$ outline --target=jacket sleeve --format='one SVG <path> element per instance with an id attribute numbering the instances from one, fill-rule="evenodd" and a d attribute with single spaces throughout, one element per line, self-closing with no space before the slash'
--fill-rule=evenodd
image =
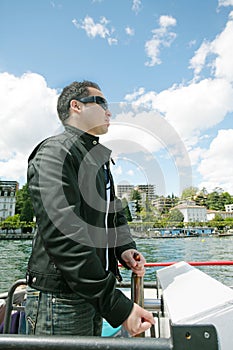
<path id="1" fill-rule="evenodd" d="M 44 247 L 51 260 L 60 271 L 69 286 L 72 290 L 94 306 L 97 311 L 114 327 L 119 326 L 129 315 L 133 306 L 133 302 L 124 295 L 120 290 L 116 289 L 116 281 L 114 275 L 110 272 L 105 271 L 91 239 L 88 233 L 88 225 L 82 217 L 81 193 L 78 183 L 77 158 L 75 161 L 69 149 L 61 143 L 57 141 L 49 141 L 44 143 L 29 166 L 28 173 L 28 179 L 29 187 L 37 219 L 38 228 L 43 241 Z"/>

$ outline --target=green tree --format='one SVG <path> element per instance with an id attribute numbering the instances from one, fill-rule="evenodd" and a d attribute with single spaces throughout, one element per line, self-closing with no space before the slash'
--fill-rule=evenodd
<path id="1" fill-rule="evenodd" d="M 169 210 L 173 207 L 178 203 L 178 197 L 174 196 L 174 194 L 171 195 L 173 196 L 168 195 L 167 197 L 162 196 L 158 197 L 160 200 L 160 206 L 159 210 L 160 214 L 168 214 Z"/>
<path id="2" fill-rule="evenodd" d="M 221 210 L 221 207 L 219 205 L 219 198 L 220 196 L 218 192 L 217 191 L 213 191 L 215 192 L 212 192 L 208 195 L 206 203 L 208 209 L 215 210 Z"/>
<path id="3" fill-rule="evenodd" d="M 207 188 L 202 188 L 202 190 L 198 191 L 194 197 L 193 198 L 196 204 L 197 205 L 202 206 L 206 206 L 206 204 L 208 193 L 206 189 Z"/>
<path id="4" fill-rule="evenodd" d="M 212 193 L 208 194 L 207 198 L 206 203 L 207 208 L 213 210 L 225 210 L 225 205 L 233 203 L 233 197 L 227 192 L 222 192 L 224 191 L 220 188 L 216 188 Z"/>
<path id="5" fill-rule="evenodd" d="M 3 230 L 6 230 L 7 234 L 9 230 L 13 230 L 14 231 L 18 228 L 20 228 L 20 216 L 21 215 L 17 214 L 13 216 L 11 216 L 9 217 L 4 220 L 1 225 Z"/>
<path id="6" fill-rule="evenodd" d="M 182 213 L 181 214 L 180 210 L 176 209 L 172 209 L 169 213 L 168 216 L 168 220 L 171 222 L 182 222 L 184 221 L 184 217 Z"/>
<path id="7" fill-rule="evenodd" d="M 222 192 L 220 196 L 221 198 L 222 204 L 224 205 L 224 209 L 225 209 L 225 205 L 229 204 L 233 204 L 233 196 L 232 196 L 227 192 L 223 192 L 223 194 Z"/>
<path id="8" fill-rule="evenodd" d="M 154 209 L 152 205 L 148 199 L 148 197 L 145 202 L 145 207 L 141 210 L 140 215 L 142 216 L 142 220 L 146 222 L 151 222 L 149 221 L 153 222 L 155 217 L 154 213 Z"/>
<path id="9" fill-rule="evenodd" d="M 182 191 L 181 199 L 185 200 L 192 199 L 195 197 L 198 191 L 198 188 L 196 187 L 191 186 L 186 188 Z"/>
<path id="10" fill-rule="evenodd" d="M 136 202 L 136 212 L 139 214 L 141 212 L 142 208 L 140 204 L 142 197 L 141 199 L 141 195 L 139 191 L 134 189 L 131 194 L 131 195 L 130 199 L 133 200 L 137 201 Z"/>
<path id="11" fill-rule="evenodd" d="M 122 198 L 122 204 L 125 216 L 126 216 L 127 221 L 131 222 L 132 221 L 132 217 L 131 213 L 129 209 L 128 202 L 126 198 Z"/>
<path id="12" fill-rule="evenodd" d="M 224 221 L 224 220 L 220 214 L 215 214 L 214 221 Z"/>
<path id="13" fill-rule="evenodd" d="M 28 188 L 28 184 L 26 184 L 17 192 L 16 197 L 16 214 L 19 214 L 20 216 L 20 221 L 33 222 L 34 212 L 30 196 Z"/>

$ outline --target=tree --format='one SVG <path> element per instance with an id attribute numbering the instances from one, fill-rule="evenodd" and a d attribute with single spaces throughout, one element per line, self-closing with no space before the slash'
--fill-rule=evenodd
<path id="1" fill-rule="evenodd" d="M 16 197 L 16 214 L 19 214 L 20 216 L 20 221 L 33 222 L 34 212 L 30 196 L 28 188 L 28 184 L 26 184 L 17 192 Z"/>
<path id="2" fill-rule="evenodd" d="M 186 199 L 193 199 L 197 193 L 198 192 L 198 188 L 196 187 L 191 186 L 187 188 L 185 188 L 182 192 L 181 199 L 185 200 Z"/>
<path id="3" fill-rule="evenodd" d="M 137 190 L 133 190 L 131 194 L 131 198 L 129 199 L 137 201 L 136 202 L 136 212 L 139 214 L 141 212 L 142 208 L 140 204 L 141 199 L 141 195 L 139 191 Z"/>
<path id="4" fill-rule="evenodd" d="M 160 214 L 167 214 L 171 208 L 173 208 L 178 202 L 178 197 L 176 197 L 173 193 L 172 196 L 168 195 L 167 197 L 161 196 L 159 197 L 160 201 L 160 205 L 159 210 Z"/>
<path id="5" fill-rule="evenodd" d="M 184 217 L 182 213 L 181 214 L 180 210 L 176 209 L 172 209 L 169 213 L 168 216 L 168 220 L 171 222 L 182 222 L 184 221 Z"/>
<path id="6" fill-rule="evenodd" d="M 145 203 L 145 207 L 141 210 L 140 214 L 142 218 L 143 221 L 147 222 L 151 221 L 152 223 L 154 220 L 155 215 L 154 214 L 154 209 L 147 197 Z"/>
<path id="7" fill-rule="evenodd" d="M 233 196 L 231 196 L 228 192 L 225 192 L 221 193 L 221 200 L 224 206 L 225 209 L 225 205 L 229 204 L 233 204 Z"/>
<path id="8" fill-rule="evenodd" d="M 126 198 L 122 198 L 122 204 L 125 216 L 126 216 L 127 221 L 131 222 L 132 221 L 132 217 L 131 213 L 129 209 L 128 202 Z"/>
<path id="9" fill-rule="evenodd" d="M 6 232 L 7 234 L 9 230 L 12 230 L 14 233 L 16 229 L 20 227 L 20 218 L 19 214 L 15 214 L 17 215 L 11 216 L 5 219 L 2 223 L 2 229 L 7 231 Z"/>
<path id="10" fill-rule="evenodd" d="M 201 189 L 203 190 L 198 191 L 194 197 L 193 198 L 196 204 L 197 205 L 202 206 L 206 206 L 206 204 L 208 193 L 206 189 L 204 188 Z"/>
<path id="11" fill-rule="evenodd" d="M 210 193 L 207 198 L 206 204 L 208 209 L 215 210 L 220 210 L 221 208 L 219 206 L 219 193 L 217 191 L 213 191 L 215 192 Z"/>
<path id="12" fill-rule="evenodd" d="M 233 197 L 227 192 L 223 192 L 223 190 L 216 188 L 214 191 L 207 196 L 206 204 L 208 209 L 215 210 L 225 210 L 225 205 L 233 203 Z"/>
<path id="13" fill-rule="evenodd" d="M 214 221 L 224 221 L 224 220 L 220 214 L 215 214 Z"/>

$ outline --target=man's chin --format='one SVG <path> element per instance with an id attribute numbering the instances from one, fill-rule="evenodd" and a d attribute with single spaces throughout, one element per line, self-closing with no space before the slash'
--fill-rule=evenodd
<path id="1" fill-rule="evenodd" d="M 98 134 L 96 135 L 103 135 L 107 133 L 108 131 L 109 125 L 104 125 L 98 130 Z"/>

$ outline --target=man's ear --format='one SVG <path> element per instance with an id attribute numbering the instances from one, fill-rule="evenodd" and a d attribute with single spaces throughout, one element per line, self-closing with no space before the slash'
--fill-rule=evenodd
<path id="1" fill-rule="evenodd" d="M 81 106 L 79 102 L 80 101 L 75 100 L 71 100 L 70 103 L 70 108 L 79 113 L 81 110 Z"/>

